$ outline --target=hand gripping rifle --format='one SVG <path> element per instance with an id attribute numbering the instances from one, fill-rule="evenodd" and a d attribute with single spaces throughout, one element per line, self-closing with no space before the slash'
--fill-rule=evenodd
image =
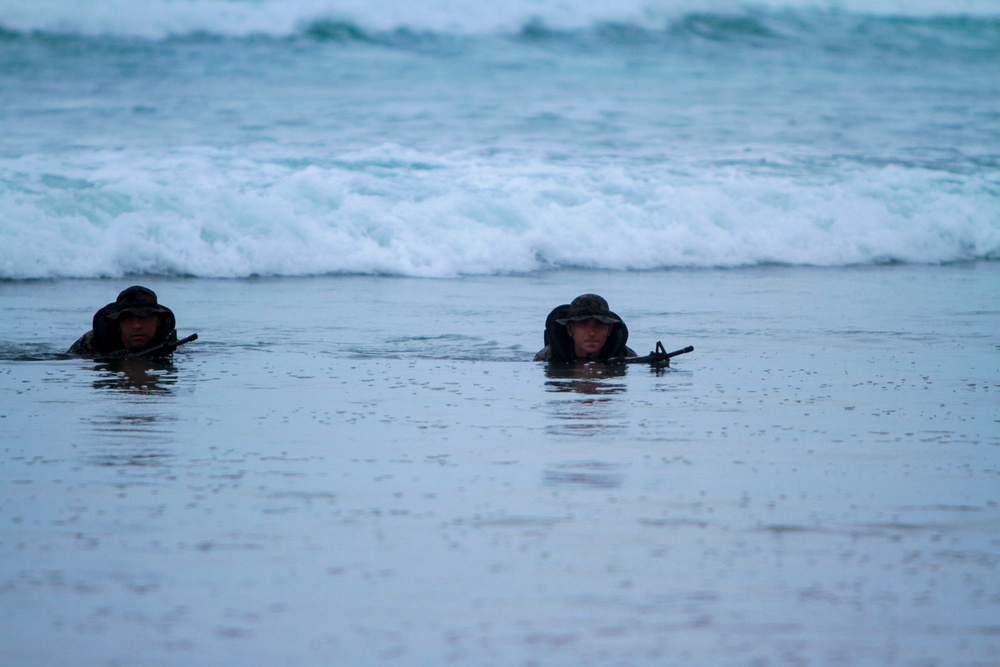
<path id="1" fill-rule="evenodd" d="M 694 351 L 694 346 L 690 346 L 671 352 L 667 352 L 660 341 L 657 341 L 655 349 L 656 350 L 645 356 L 639 357 L 619 357 L 608 361 L 621 362 L 630 364 L 645 363 L 658 366 L 669 366 L 669 360 L 674 357 Z"/>

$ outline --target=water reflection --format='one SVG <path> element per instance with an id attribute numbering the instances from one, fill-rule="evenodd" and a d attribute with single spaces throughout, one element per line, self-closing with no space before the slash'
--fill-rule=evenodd
<path id="1" fill-rule="evenodd" d="M 13 344 L 5 342 L 0 342 L 0 361 L 47 361 L 67 358 L 67 355 L 55 351 L 51 345 L 42 343 L 32 344 Z"/>
<path id="2" fill-rule="evenodd" d="M 623 483 L 623 476 L 620 465 L 596 461 L 575 461 L 555 464 L 545 469 L 544 476 L 544 485 L 552 487 L 607 489 L 620 488 Z"/>
<path id="3" fill-rule="evenodd" d="M 624 393 L 627 385 L 614 379 L 625 376 L 627 367 L 623 365 L 610 365 L 591 362 L 561 365 L 549 364 L 546 368 L 546 390 L 558 394 L 580 394 L 578 397 L 563 397 L 549 401 L 546 406 L 551 419 L 545 432 L 556 435 L 568 435 L 589 437 L 607 435 L 626 428 L 628 424 L 628 413 L 617 395 Z"/>
<path id="4" fill-rule="evenodd" d="M 95 390 L 121 392 L 127 399 L 115 404 L 120 408 L 127 408 L 127 412 L 98 414 L 84 420 L 90 425 L 95 441 L 86 459 L 92 465 L 118 468 L 120 473 L 130 470 L 139 475 L 158 474 L 176 458 L 173 449 L 176 417 L 162 414 L 161 398 L 175 394 L 178 378 L 177 369 L 169 359 L 135 359 L 107 360 L 96 362 L 93 368 L 97 376 L 91 383 Z"/>
<path id="5" fill-rule="evenodd" d="M 585 363 L 561 364 L 548 364 L 545 371 L 546 377 L 550 379 L 546 384 L 547 391 L 558 392 L 575 392 L 585 394 L 612 394 L 624 392 L 627 386 L 625 383 L 609 382 L 608 379 L 624 377 L 627 371 L 627 366 L 623 364 L 611 365 L 593 362 Z"/>
<path id="6" fill-rule="evenodd" d="M 87 461 L 97 466 L 155 468 L 164 466 L 173 459 L 174 425 L 176 418 L 147 411 L 140 414 L 117 415 L 113 414 L 96 415 L 84 421 L 90 425 L 97 441 L 91 448 Z"/>
<path id="7" fill-rule="evenodd" d="M 93 383 L 93 387 L 100 390 L 109 389 L 120 390 L 140 394 L 173 394 L 177 381 L 177 370 L 171 361 L 138 358 L 98 362 L 93 369 L 100 375 Z"/>

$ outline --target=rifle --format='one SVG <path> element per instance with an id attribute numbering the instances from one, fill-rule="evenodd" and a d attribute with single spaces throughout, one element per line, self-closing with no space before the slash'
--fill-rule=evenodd
<path id="1" fill-rule="evenodd" d="M 660 365 L 669 366 L 669 360 L 674 357 L 694 351 L 694 346 L 690 346 L 671 352 L 667 352 L 660 341 L 657 341 L 655 349 L 648 355 L 641 357 L 621 357 L 613 359 L 609 359 L 609 362 L 618 362 L 631 364 L 642 363 L 648 363 L 652 365 Z"/>
<path id="2" fill-rule="evenodd" d="M 187 343 L 198 339 L 198 334 L 194 333 L 182 339 L 171 341 L 166 341 L 162 343 L 128 355 L 130 357 L 161 356 L 165 356 L 174 352 L 178 347 Z"/>
<path id="3" fill-rule="evenodd" d="M 121 350 L 108 355 L 103 356 L 102 359 L 109 360 L 115 360 L 141 358 L 152 356 L 165 356 L 173 353 L 178 347 L 187 343 L 198 339 L 198 334 L 196 333 L 182 339 L 166 341 L 157 345 L 152 346 L 136 352 L 130 352 L 125 350 Z"/>

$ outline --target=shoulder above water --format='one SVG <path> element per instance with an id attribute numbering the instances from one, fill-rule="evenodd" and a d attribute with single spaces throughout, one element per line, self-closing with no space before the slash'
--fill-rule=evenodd
<path id="1" fill-rule="evenodd" d="M 543 349 L 538 352 L 532 360 L 536 362 L 552 362 L 554 359 L 553 351 L 550 345 L 546 345 Z M 638 357 L 637 353 L 628 346 L 624 346 L 621 354 L 616 356 L 619 358 L 627 358 Z"/>
<path id="2" fill-rule="evenodd" d="M 66 354 L 72 355 L 87 356 L 96 354 L 97 352 L 94 342 L 94 334 L 92 330 L 84 334 L 71 345 Z"/>

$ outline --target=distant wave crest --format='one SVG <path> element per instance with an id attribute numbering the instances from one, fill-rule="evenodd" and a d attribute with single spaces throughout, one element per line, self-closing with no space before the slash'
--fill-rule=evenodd
<path id="1" fill-rule="evenodd" d="M 585 0 L 560 1 L 514 0 L 504 3 L 464 3 L 459 12 L 449 0 L 424 0 L 366 3 L 359 0 L 150 0 L 138 4 L 129 0 L 96 0 L 84 4 L 71 0 L 8 0 L 0 5 L 0 42 L 46 35 L 128 39 L 166 39 L 214 37 L 300 39 L 391 43 L 416 36 L 459 37 L 498 35 L 537 40 L 581 39 L 636 44 L 682 39 L 771 42 L 820 38 L 837 41 L 916 41 L 925 46 L 943 40 L 948 45 L 970 41 L 996 48 L 1000 27 L 1000 6 L 992 0 L 916 0 L 908 3 L 891 0 L 760 0 L 735 6 L 722 0 L 625 0 L 614 3 Z"/>
<path id="2" fill-rule="evenodd" d="M 0 166 L 0 238 L 0 279 L 111 277 L 132 274 L 237 277 L 260 275 L 382 274 L 433 277 L 513 273 L 570 268 L 649 270 L 672 267 L 728 267 L 767 264 L 835 266 L 891 262 L 928 263 L 1000 259 L 1000 220 L 995 181 L 987 172 L 965 175 L 889 164 L 824 173 L 821 183 L 752 165 L 718 165 L 709 170 L 593 168 L 546 164 L 501 164 L 479 159 L 422 155 L 385 145 L 329 163 L 280 167 L 272 163 L 252 169 L 242 157 L 238 169 L 217 153 L 172 156 L 169 166 L 159 158 L 116 154 L 96 173 L 83 163 L 77 167 L 33 165 L 12 161 Z"/>
<path id="3" fill-rule="evenodd" d="M 117 45 L 130 49 L 136 40 L 169 40 L 173 42 L 201 42 L 207 40 L 263 40 L 283 41 L 293 45 L 305 42 L 373 46 L 394 49 L 447 49 L 479 39 L 503 39 L 513 43 L 590 52 L 596 49 L 644 49 L 658 52 L 707 46 L 717 50 L 764 49 L 851 54 L 856 53 L 889 54 L 935 60 L 967 59 L 992 62 L 1000 59 L 1000 18 L 941 17 L 913 18 L 831 15 L 781 15 L 742 13 L 691 13 L 672 18 L 657 26 L 601 20 L 585 27 L 565 28 L 535 18 L 504 31 L 486 34 L 446 33 L 403 27 L 381 30 L 350 19 L 325 17 L 309 19 L 283 30 L 262 26 L 234 32 L 213 32 L 214 27 L 153 26 L 133 31 L 54 24 L 28 30 L 12 28 L 0 20 L 0 45 L 33 40 L 44 42 L 48 48 L 104 51 Z"/>

